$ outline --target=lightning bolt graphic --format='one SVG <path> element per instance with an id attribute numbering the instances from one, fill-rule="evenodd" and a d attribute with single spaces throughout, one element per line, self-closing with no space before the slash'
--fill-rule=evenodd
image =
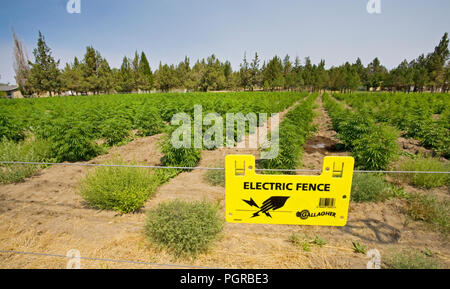
<path id="1" fill-rule="evenodd" d="M 256 203 L 252 198 L 249 200 L 242 200 L 246 203 L 252 207 L 256 207 L 260 209 L 260 210 L 253 214 L 252 218 L 260 216 L 259 215 L 259 213 L 263 213 L 268 217 L 272 218 L 271 214 L 268 212 L 271 210 L 275 211 L 283 207 L 289 197 L 272 197 L 267 200 L 263 202 L 262 207 L 259 207 Z"/>
<path id="2" fill-rule="evenodd" d="M 259 208 L 259 207 L 253 199 L 252 198 L 248 201 L 246 200 L 242 200 L 252 207 L 254 206 L 255 207 Z"/>

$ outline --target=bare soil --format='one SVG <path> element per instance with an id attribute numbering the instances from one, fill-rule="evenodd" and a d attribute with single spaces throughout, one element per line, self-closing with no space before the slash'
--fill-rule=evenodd
<path id="1" fill-rule="evenodd" d="M 92 168 L 68 166 L 55 166 L 42 170 L 39 174 L 20 183 L 0 186 L 0 250 L 11 250 L 65 255 L 69 249 L 78 249 L 83 257 L 107 258 L 169 264 L 178 264 L 225 268 L 365 268 L 368 259 L 365 255 L 353 253 L 351 241 L 358 241 L 369 249 L 378 249 L 383 254 L 402 249 L 430 249 L 448 269 L 450 262 L 450 249 L 446 241 L 439 233 L 430 231 L 421 223 L 409 221 L 401 212 L 402 201 L 390 201 L 382 203 L 351 204 L 348 225 L 342 228 L 326 227 L 308 227 L 277 225 L 230 224 L 226 223 L 221 237 L 209 252 L 194 260 L 176 259 L 165 251 L 147 242 L 144 232 L 146 211 L 164 201 L 176 198 L 189 201 L 196 200 L 206 200 L 220 203 L 224 214 L 225 188 L 210 186 L 204 179 L 205 170 L 198 170 L 182 173 L 157 189 L 156 193 L 138 213 L 122 215 L 109 211 L 101 211 L 87 208 L 77 191 L 78 181 Z M 316 121 L 318 132 L 305 146 L 304 167 L 320 169 L 323 155 L 345 155 L 349 153 L 336 150 L 336 133 L 330 129 L 330 122 L 319 97 Z M 126 145 L 112 149 L 108 154 L 94 159 L 89 163 L 100 163 L 119 157 L 126 161 L 144 162 L 150 165 L 158 165 L 162 156 L 158 145 L 161 135 L 136 140 Z M 0 253 L 0 268 L 65 268 L 68 260 L 63 258 Z M 203 151 L 199 167 L 222 167 L 225 154 L 252 154 L 259 157 L 258 149 L 234 149 L 224 148 L 211 151 Z M 82 260 L 82 268 L 173 268 L 169 266 L 158 266 Z M 288 241 L 292 234 L 312 238 L 319 234 L 328 243 L 322 247 L 312 245 L 309 253 Z M 286 111 L 280 114 L 280 120 L 285 115 Z"/>

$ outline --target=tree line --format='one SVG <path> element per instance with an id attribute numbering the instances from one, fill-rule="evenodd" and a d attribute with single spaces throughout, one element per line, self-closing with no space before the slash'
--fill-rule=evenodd
<path id="1" fill-rule="evenodd" d="M 270 60 L 262 62 L 257 52 L 250 61 L 245 54 L 238 70 L 234 71 L 229 61 L 222 62 L 213 54 L 205 59 L 197 60 L 193 65 L 188 57 L 176 65 L 160 63 L 158 68 L 152 71 L 145 53 L 136 51 L 132 58 L 124 57 L 120 68 L 112 68 L 104 57 L 91 46 L 87 47 L 83 59 L 74 58 L 73 62 L 67 64 L 60 70 L 60 60 L 55 60 L 40 31 L 37 46 L 33 51 L 34 61 L 27 61 L 21 43 L 13 31 L 16 81 L 24 95 L 40 95 L 46 93 L 52 96 L 70 91 L 74 94 L 86 94 L 147 92 L 155 90 L 166 92 L 175 89 L 184 89 L 190 91 L 252 90 L 299 90 L 318 91 L 323 90 L 342 91 L 367 90 L 412 91 L 421 92 L 425 90 L 436 91 L 448 91 L 450 74 L 449 49 L 448 33 L 445 33 L 435 50 L 427 55 L 423 54 L 411 61 L 405 60 L 393 69 L 389 70 L 376 58 L 365 67 L 359 57 L 354 63 L 347 62 L 340 66 L 326 69 L 324 59 L 314 65 L 307 56 L 303 61 L 297 56 L 293 61 L 288 54 L 282 59 L 276 55 Z"/>

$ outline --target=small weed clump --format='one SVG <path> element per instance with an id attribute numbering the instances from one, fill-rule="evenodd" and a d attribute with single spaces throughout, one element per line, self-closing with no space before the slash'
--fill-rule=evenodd
<path id="1" fill-rule="evenodd" d="M 223 170 L 209 170 L 205 173 L 204 177 L 207 182 L 213 186 L 220 186 L 225 187 L 225 171 Z"/>
<path id="2" fill-rule="evenodd" d="M 223 220 L 218 216 L 218 206 L 205 202 L 195 202 L 191 203 L 178 200 L 163 203 L 148 213 L 146 228 L 146 233 L 150 241 L 168 249 L 177 257 L 195 257 L 199 254 L 208 250 L 211 244 L 222 230 L 223 226 Z"/>
<path id="3" fill-rule="evenodd" d="M 123 213 L 129 213 L 137 210 L 143 206 L 146 201 L 151 195 L 162 181 L 157 173 L 153 174 L 147 169 L 143 168 L 113 167 L 100 167 L 88 173 L 86 177 L 81 182 L 79 191 L 81 195 L 90 206 L 99 209 L 114 210 Z M 110 164 L 121 164 L 116 161 Z"/>
<path id="4" fill-rule="evenodd" d="M 391 187 L 381 176 L 374 174 L 355 174 L 353 178 L 352 189 L 351 197 L 353 202 L 376 202 L 383 201 L 387 199 L 391 196 Z"/>
<path id="5" fill-rule="evenodd" d="M 291 234 L 289 238 L 289 242 L 293 243 L 294 245 L 299 246 L 301 247 L 303 251 L 308 252 L 312 251 L 311 250 L 311 245 L 315 245 L 321 247 L 327 244 L 327 240 L 326 242 L 320 235 L 317 235 L 313 238 L 306 236 L 303 238 L 298 235 L 294 233 L 295 234 Z"/>
<path id="6" fill-rule="evenodd" d="M 358 242 L 357 241 L 353 241 L 352 243 L 353 245 L 353 249 L 355 253 L 366 254 L 366 246 L 362 245 Z"/>
<path id="7" fill-rule="evenodd" d="M 3 139 L 0 143 L 0 161 L 41 162 L 50 161 L 50 146 L 48 142 L 43 140 L 37 140 L 29 139 L 17 143 L 11 140 Z M 18 164 L 2 164 L 0 167 L 0 183 L 4 184 L 7 183 L 18 182 L 35 174 L 41 167 L 40 165 Z"/>
<path id="8" fill-rule="evenodd" d="M 406 205 L 405 209 L 407 214 L 413 219 L 419 221 L 423 221 L 429 224 L 433 227 L 439 230 L 447 236 L 450 231 L 450 202 L 447 200 L 439 201 L 436 197 L 419 193 L 415 193 L 410 195 L 407 199 Z"/>
<path id="9" fill-rule="evenodd" d="M 418 173 L 414 174 L 399 174 L 398 178 L 406 181 L 413 186 L 426 189 L 448 185 L 450 180 L 448 174 L 429 174 Z M 400 165 L 399 169 L 405 171 L 424 171 L 445 172 L 449 172 L 450 166 L 443 163 L 436 159 L 431 158 L 419 157 L 421 158 L 407 160 Z"/>
<path id="10" fill-rule="evenodd" d="M 406 252 L 401 252 L 393 253 L 385 259 L 384 263 L 387 268 L 392 269 L 437 269 L 441 268 L 441 266 L 438 261 L 437 261 L 432 257 L 428 256 L 422 252 L 416 251 L 410 251 Z"/>

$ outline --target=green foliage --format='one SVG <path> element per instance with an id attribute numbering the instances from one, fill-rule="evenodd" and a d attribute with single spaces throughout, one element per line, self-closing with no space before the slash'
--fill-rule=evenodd
<path id="1" fill-rule="evenodd" d="M 324 93 L 323 98 L 325 107 L 332 120 L 333 128 L 338 132 L 338 136 L 347 148 L 351 150 L 352 154 L 355 158 L 356 166 L 362 169 L 369 170 L 382 170 L 387 169 L 388 165 L 395 159 L 398 153 L 398 146 L 396 142 L 398 134 L 395 130 L 387 126 L 378 126 L 372 118 L 368 110 L 363 110 L 358 113 L 355 113 L 344 107 L 342 104 L 332 100 L 328 94 Z M 343 99 L 344 95 L 338 95 Z"/>
<path id="2" fill-rule="evenodd" d="M 89 205 L 97 209 L 114 210 L 123 213 L 129 213 L 140 209 L 155 190 L 162 182 L 159 174 L 153 174 L 148 169 L 144 168 L 114 167 L 101 167 L 89 172 L 84 179 L 80 182 L 79 193 Z M 117 165 L 124 163 L 117 161 L 110 163 Z"/>
<path id="3" fill-rule="evenodd" d="M 353 149 L 355 145 L 354 142 L 360 139 L 366 135 L 373 132 L 375 128 L 373 120 L 369 118 L 365 117 L 361 114 L 355 114 L 351 117 L 345 118 L 339 125 L 339 132 L 338 137 L 349 150 Z"/>
<path id="4" fill-rule="evenodd" d="M 261 113 L 273 113 L 282 111 L 300 99 L 304 97 L 303 93 L 288 92 L 260 93 L 262 92 L 246 93 L 224 93 L 210 94 L 198 93 L 174 94 L 106 95 L 70 96 L 65 97 L 18 99 L 0 99 L 0 134 L 10 139 L 17 140 L 23 139 L 26 132 L 30 132 L 52 143 L 52 152 L 57 161 L 75 161 L 88 160 L 102 152 L 102 148 L 96 143 L 101 139 L 105 139 L 109 145 L 121 144 L 127 141 L 130 130 L 137 130 L 139 135 L 148 136 L 165 131 L 165 122 L 169 122 L 174 114 L 184 112 L 193 118 L 193 109 L 195 104 L 202 104 L 205 113 L 214 111 L 224 117 L 227 112 L 241 112 L 245 115 L 250 112 Z M 181 154 L 180 159 L 188 152 L 173 152 Z M 77 69 L 82 65 L 78 62 Z"/>
<path id="5" fill-rule="evenodd" d="M 162 163 L 164 166 L 175 167 L 195 167 L 199 161 L 201 157 L 201 149 L 189 148 L 175 148 L 172 144 L 170 138 L 166 136 L 162 143 L 161 150 L 164 155 L 162 159 Z"/>
<path id="6" fill-rule="evenodd" d="M 327 240 L 326 242 L 320 235 L 316 235 L 314 239 L 310 241 L 312 242 L 311 243 L 321 247 L 327 244 Z"/>
<path id="7" fill-rule="evenodd" d="M 289 238 L 289 242 L 290 242 L 297 246 L 301 246 L 303 251 L 308 252 L 311 250 L 311 245 L 315 245 L 321 247 L 322 247 L 327 244 L 327 240 L 326 242 L 320 235 L 316 235 L 314 238 L 310 238 L 310 237 L 306 235 L 307 236 L 302 237 L 297 234 L 293 233 L 295 234 L 291 234 Z"/>
<path id="8" fill-rule="evenodd" d="M 391 188 L 389 184 L 379 175 L 375 174 L 354 174 L 353 179 L 351 197 L 352 201 L 357 202 L 376 202 L 383 201 L 387 199 L 391 196 Z"/>
<path id="9" fill-rule="evenodd" d="M 431 174 L 417 173 L 415 174 L 399 174 L 396 178 L 406 181 L 416 187 L 429 189 L 430 188 L 439 187 L 444 186 L 449 184 L 450 178 L 448 174 Z M 441 172 L 448 172 L 450 168 L 449 164 L 445 164 L 436 159 L 423 157 L 421 157 L 414 159 L 409 159 L 401 163 L 398 170 L 407 171 L 418 171 Z"/>
<path id="10" fill-rule="evenodd" d="M 223 170 L 209 170 L 205 173 L 204 177 L 208 183 L 214 186 L 220 186 L 225 187 L 225 171 Z"/>
<path id="11" fill-rule="evenodd" d="M 37 48 L 33 50 L 33 53 L 35 58 L 35 62 L 31 64 L 30 75 L 29 80 L 34 91 L 41 93 L 47 92 L 51 94 L 60 90 L 61 83 L 60 82 L 60 72 L 58 68 L 59 64 L 59 60 L 55 61 L 51 54 L 51 49 L 48 47 L 42 34 L 39 31 L 39 36 L 37 46 Z"/>
<path id="12" fill-rule="evenodd" d="M 311 94 L 308 98 L 292 110 L 286 115 L 279 128 L 279 139 L 271 139 L 272 146 L 276 146 L 278 142 L 278 154 L 276 157 L 269 159 L 263 159 L 261 162 L 261 167 L 265 169 L 295 169 L 301 166 L 300 162 L 303 151 L 303 146 L 307 139 L 315 128 L 311 124 L 314 117 L 314 113 L 312 107 L 314 102 L 317 97 L 317 94 Z M 274 150 L 276 148 L 273 147 L 265 150 L 266 151 Z"/>
<path id="13" fill-rule="evenodd" d="M 401 252 L 391 253 L 391 255 L 384 258 L 384 262 L 387 268 L 392 269 L 440 269 L 442 266 L 438 261 L 433 258 L 428 256 L 421 252 L 416 250 L 410 250 Z"/>
<path id="14" fill-rule="evenodd" d="M 405 207 L 406 213 L 413 219 L 419 221 L 423 221 L 431 225 L 431 227 L 439 230 L 447 236 L 450 231 L 450 202 L 447 200 L 439 200 L 435 197 L 427 194 L 415 193 L 410 195 L 407 199 L 407 203 Z"/>
<path id="15" fill-rule="evenodd" d="M 106 139 L 107 143 L 111 146 L 119 144 L 129 137 L 129 131 L 131 127 L 131 123 L 127 120 L 122 118 L 117 118 L 115 119 L 108 119 L 103 122 L 100 127 L 101 136 Z"/>
<path id="16" fill-rule="evenodd" d="M 352 243 L 353 245 L 353 249 L 355 253 L 366 254 L 366 246 L 362 245 L 358 242 L 357 241 L 353 241 Z"/>
<path id="17" fill-rule="evenodd" d="M 382 170 L 387 168 L 389 164 L 393 161 L 398 154 L 399 149 L 396 141 L 398 134 L 393 129 L 386 127 L 379 127 L 379 129 L 366 134 L 354 141 L 354 148 L 352 154 L 355 158 L 355 161 L 359 168 L 370 170 Z"/>
<path id="18" fill-rule="evenodd" d="M 88 160 L 98 155 L 101 151 L 99 146 L 94 142 L 89 123 L 77 122 L 73 118 L 67 117 L 65 118 L 61 118 L 50 120 L 48 124 L 39 132 L 42 137 L 49 136 L 47 138 L 50 142 L 53 156 L 58 162 L 71 161 Z"/>
<path id="19" fill-rule="evenodd" d="M 371 117 L 380 122 L 394 126 L 403 131 L 406 137 L 410 137 L 419 140 L 423 146 L 447 158 L 450 154 L 450 135 L 448 129 L 448 112 L 445 108 L 450 106 L 450 95 L 445 93 L 436 94 L 420 93 L 416 94 L 398 93 L 359 93 L 357 94 L 340 94 L 339 99 L 352 106 L 352 108 L 358 112 Z"/>
<path id="20" fill-rule="evenodd" d="M 305 240 L 298 235 L 296 234 L 291 234 L 289 238 L 289 242 L 293 243 L 294 245 L 299 246 L 301 247 L 303 251 L 308 252 L 312 251 L 311 250 L 310 241 L 306 240 Z"/>
<path id="21" fill-rule="evenodd" d="M 7 139 L 17 141 L 24 140 L 25 138 L 25 131 L 22 125 L 21 124 L 19 119 L 12 114 L 10 112 L 9 114 L 2 110 L 0 110 L 0 139 L 6 138 Z"/>
<path id="22" fill-rule="evenodd" d="M 16 143 L 16 142 L 10 140 L 4 139 L 0 143 L 0 160 L 3 161 L 37 162 L 42 162 L 51 161 L 50 156 L 50 146 L 48 142 L 43 140 L 36 140 L 30 139 Z M 40 165 L 14 164 L 2 164 L 0 167 L 0 183 L 5 183 L 18 182 L 35 174 L 41 167 Z"/>
<path id="23" fill-rule="evenodd" d="M 139 136 L 149 136 L 157 134 L 161 132 L 163 127 L 163 122 L 160 115 L 158 109 L 149 105 L 143 105 L 138 111 L 135 118 L 135 124 L 138 129 Z"/>
<path id="24" fill-rule="evenodd" d="M 222 231 L 223 225 L 223 220 L 219 215 L 217 206 L 204 202 L 196 202 L 190 203 L 178 200 L 172 201 L 160 204 L 148 213 L 146 228 L 146 233 L 150 241 L 167 248 L 176 256 L 187 257 L 195 257 L 199 254 L 208 250 L 213 240 L 217 239 L 217 235 Z"/>

